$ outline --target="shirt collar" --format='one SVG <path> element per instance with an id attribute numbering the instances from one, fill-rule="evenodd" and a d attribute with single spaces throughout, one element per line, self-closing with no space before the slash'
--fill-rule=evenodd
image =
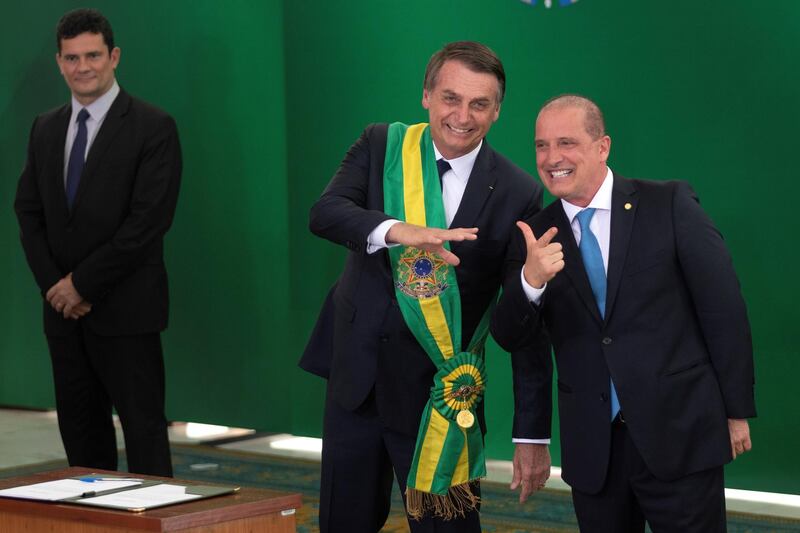
<path id="1" fill-rule="evenodd" d="M 462 181 L 468 180 L 474 166 L 478 154 L 482 148 L 483 140 L 481 140 L 477 146 L 473 150 L 462 156 L 452 159 L 445 159 L 450 165 L 457 178 Z M 436 147 L 435 143 L 433 143 L 436 160 L 443 159 L 442 155 Z"/>
<path id="2" fill-rule="evenodd" d="M 598 210 L 611 210 L 613 186 L 613 174 L 610 168 L 607 167 L 607 173 L 603 182 L 595 195 L 586 207 L 577 206 L 562 199 L 562 207 L 571 225 L 574 220 L 575 216 L 584 209 L 589 208 L 594 208 Z"/>
<path id="3" fill-rule="evenodd" d="M 115 79 L 112 87 L 105 93 L 87 106 L 84 106 L 72 95 L 72 112 L 71 123 L 74 123 L 80 109 L 85 108 L 92 119 L 96 122 L 100 122 L 103 120 L 120 91 L 120 88 Z"/>

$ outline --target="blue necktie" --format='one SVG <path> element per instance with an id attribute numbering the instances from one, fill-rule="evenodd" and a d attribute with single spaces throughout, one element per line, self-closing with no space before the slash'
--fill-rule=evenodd
<path id="1" fill-rule="evenodd" d="M 597 239 L 590 229 L 590 222 L 595 212 L 595 208 L 589 208 L 581 211 L 576 215 L 581 229 L 581 239 L 579 247 L 586 272 L 588 276 L 595 299 L 602 318 L 605 314 L 606 292 L 607 288 L 606 275 L 601 251 Z M 612 380 L 610 384 L 611 408 L 611 421 L 615 418 L 619 411 L 620 407 L 616 391 Z"/>
<path id="2" fill-rule="evenodd" d="M 78 130 L 71 149 L 67 170 L 66 187 L 66 194 L 69 208 L 72 208 L 84 166 L 87 141 L 87 132 L 86 121 L 90 116 L 88 112 L 85 108 L 80 110 L 77 116 Z"/>

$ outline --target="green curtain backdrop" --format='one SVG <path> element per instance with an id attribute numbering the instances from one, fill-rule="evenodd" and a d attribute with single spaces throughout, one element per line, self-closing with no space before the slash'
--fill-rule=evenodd
<path id="1" fill-rule="evenodd" d="M 300 372 L 295 365 L 327 289 L 339 273 L 345 250 L 311 236 L 307 229 L 308 210 L 363 127 L 370 122 L 426 120 L 420 104 L 422 76 L 428 57 L 446 41 L 478 39 L 496 50 L 505 62 L 509 87 L 499 120 L 488 136 L 492 145 L 535 174 L 532 138 L 536 107 L 553 94 L 578 91 L 596 99 L 605 111 L 612 142 L 611 167 L 624 176 L 690 180 L 732 250 L 753 325 L 759 417 L 751 424 L 755 449 L 725 470 L 728 487 L 800 493 L 794 446 L 800 435 L 800 399 L 794 382 L 800 374 L 796 262 L 793 209 L 800 187 L 793 155 L 800 109 L 800 3 L 793 0 L 704 2 L 693 0 L 584 0 L 567 7 L 530 6 L 518 0 L 338 0 L 297 2 L 289 0 L 185 0 L 128 2 L 107 0 L 94 3 L 111 19 L 123 55 L 117 77 L 123 87 L 171 112 L 178 121 L 185 158 L 184 180 L 175 223 L 166 243 L 172 302 L 170 329 L 163 335 L 168 367 L 168 417 L 319 436 L 325 382 Z M 63 103 L 69 96 L 55 66 L 53 28 L 62 12 L 84 4 L 63 0 L 8 5 L 0 23 L 0 192 L 0 237 L 4 250 L 0 264 L 0 286 L 8 301 L 0 311 L 0 405 L 53 406 L 48 355 L 41 330 L 39 296 L 22 256 L 11 206 L 31 121 L 37 113 Z M 492 458 L 510 458 L 512 402 L 509 358 L 493 345 L 488 356 L 487 451 Z M 559 462 L 557 437 L 552 448 L 555 464 Z"/>

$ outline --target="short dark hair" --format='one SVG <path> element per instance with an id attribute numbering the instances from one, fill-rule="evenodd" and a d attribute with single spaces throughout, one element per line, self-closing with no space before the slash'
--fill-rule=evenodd
<path id="1" fill-rule="evenodd" d="M 62 39 L 70 39 L 86 32 L 102 35 L 110 53 L 114 46 L 114 41 L 113 32 L 110 23 L 102 13 L 94 9 L 83 8 L 71 11 L 62 16 L 57 25 L 56 31 L 57 45 L 58 52 L 61 53 L 61 43 Z"/>
<path id="2" fill-rule="evenodd" d="M 424 89 L 430 91 L 435 87 L 438 74 L 446 61 L 458 61 L 462 63 L 474 72 L 494 74 L 498 82 L 497 103 L 502 103 L 504 97 L 506 80 L 503 65 L 499 58 L 493 51 L 483 44 L 472 41 L 459 41 L 446 44 L 443 48 L 435 53 L 430 59 L 426 69 L 423 85 Z"/>
<path id="3" fill-rule="evenodd" d="M 584 122 L 584 126 L 586 131 L 594 141 L 598 139 L 606 134 L 604 116 L 598 105 L 594 101 L 589 98 L 579 94 L 568 93 L 559 95 L 549 99 L 541 106 L 540 113 L 547 108 L 559 108 L 572 107 L 581 109 L 585 111 Z"/>

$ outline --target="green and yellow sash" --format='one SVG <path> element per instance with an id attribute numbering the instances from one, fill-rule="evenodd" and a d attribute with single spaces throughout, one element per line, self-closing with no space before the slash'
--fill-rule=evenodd
<path id="1" fill-rule="evenodd" d="M 472 493 L 469 483 L 486 475 L 482 432 L 475 420 L 475 411 L 482 399 L 486 381 L 483 352 L 491 309 L 487 309 L 466 351 L 461 352 L 461 301 L 454 268 L 435 255 L 413 247 L 397 246 L 389 249 L 396 294 L 400 309 L 409 328 L 438 369 L 421 421 L 411 468 L 407 482 L 407 511 L 414 519 L 429 514 L 449 519 L 475 508 L 480 499 Z M 383 181 L 385 213 L 399 220 L 425 227 L 446 228 L 445 214 L 430 130 L 426 123 L 408 126 L 400 122 L 389 125 Z"/>

